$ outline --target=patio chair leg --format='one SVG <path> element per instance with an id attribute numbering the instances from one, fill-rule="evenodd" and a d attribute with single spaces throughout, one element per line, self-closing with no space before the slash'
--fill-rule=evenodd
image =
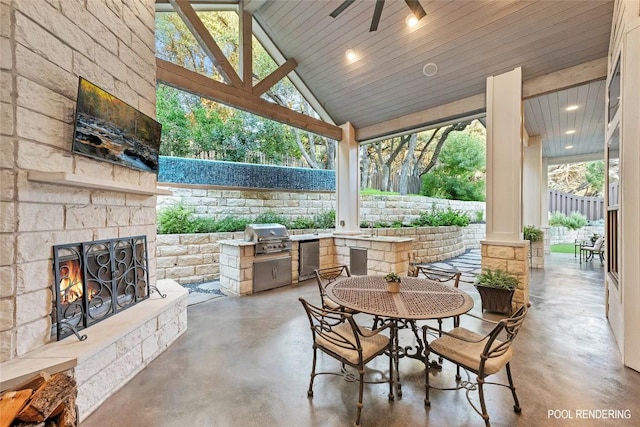
<path id="1" fill-rule="evenodd" d="M 357 413 L 355 425 L 357 427 L 361 426 L 360 425 L 360 421 L 363 404 L 363 400 L 364 378 L 364 369 L 360 369 L 359 372 L 359 398 L 357 406 Z"/>
<path id="2" fill-rule="evenodd" d="M 513 383 L 509 362 L 506 365 L 506 370 L 509 383 L 509 388 L 511 389 L 514 400 L 514 410 L 517 414 L 521 412 L 521 408 L 516 394 L 516 390 Z"/>
<path id="3" fill-rule="evenodd" d="M 389 354 L 389 391 L 388 398 L 390 401 L 394 401 L 394 383 L 395 379 L 393 354 Z"/>
<path id="4" fill-rule="evenodd" d="M 483 378 L 477 377 L 478 390 L 482 412 L 482 414 L 481 415 L 485 422 L 485 427 L 490 427 L 489 415 L 488 415 L 484 398 L 484 392 L 483 388 L 484 380 Z"/>
<path id="5" fill-rule="evenodd" d="M 426 345 L 425 352 L 425 396 L 424 403 L 426 407 L 430 407 L 430 388 L 429 373 L 430 375 L 429 350 L 428 345 Z"/>
<path id="6" fill-rule="evenodd" d="M 313 385 L 315 376 L 316 364 L 317 350 L 314 345 L 313 351 L 312 368 L 310 378 L 310 382 L 309 386 L 308 393 L 307 392 L 308 397 L 313 397 Z"/>

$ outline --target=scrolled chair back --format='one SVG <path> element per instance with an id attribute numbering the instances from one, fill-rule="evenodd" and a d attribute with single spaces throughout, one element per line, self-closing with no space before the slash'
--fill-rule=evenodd
<path id="1" fill-rule="evenodd" d="M 528 310 L 526 304 L 523 304 L 511 317 L 500 320 L 494 329 L 490 333 L 482 354 L 482 359 L 486 359 L 499 357 L 506 353 L 509 350 L 523 323 Z M 499 341 L 498 338 L 503 331 L 506 333 L 506 340 Z"/>

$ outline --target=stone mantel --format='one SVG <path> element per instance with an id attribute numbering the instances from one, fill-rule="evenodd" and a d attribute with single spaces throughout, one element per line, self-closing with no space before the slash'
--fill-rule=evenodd
<path id="1" fill-rule="evenodd" d="M 157 195 L 171 195 L 172 191 L 164 189 L 155 188 L 98 178 L 84 175 L 65 172 L 53 172 L 29 171 L 28 176 L 29 181 L 50 184 L 56 184 L 89 189 L 93 189 L 152 196 Z"/>

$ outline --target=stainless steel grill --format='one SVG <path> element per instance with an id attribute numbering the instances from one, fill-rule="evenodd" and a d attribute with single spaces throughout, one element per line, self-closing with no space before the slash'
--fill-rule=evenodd
<path id="1" fill-rule="evenodd" d="M 280 224 L 247 224 L 244 235 L 245 241 L 251 242 L 255 242 L 255 255 L 288 252 L 291 250 L 291 241 L 286 227 Z"/>

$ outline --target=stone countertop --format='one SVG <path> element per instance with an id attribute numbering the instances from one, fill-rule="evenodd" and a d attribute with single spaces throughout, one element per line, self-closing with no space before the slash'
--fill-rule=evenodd
<path id="1" fill-rule="evenodd" d="M 332 238 L 335 236 L 331 233 L 315 233 L 311 234 L 290 235 L 290 239 L 293 241 L 299 241 L 314 240 L 321 239 Z"/>
<path id="2" fill-rule="evenodd" d="M 248 241 L 247 241 L 243 239 L 235 239 L 231 240 L 218 240 L 217 243 L 224 245 L 235 246 L 239 247 L 246 246 L 254 246 L 256 242 Z"/>
<path id="3" fill-rule="evenodd" d="M 334 235 L 333 237 L 337 238 L 341 238 L 353 240 L 357 240 L 378 242 L 393 243 L 401 243 L 414 241 L 415 239 L 410 237 L 388 236 L 382 236 L 360 235 Z"/>

